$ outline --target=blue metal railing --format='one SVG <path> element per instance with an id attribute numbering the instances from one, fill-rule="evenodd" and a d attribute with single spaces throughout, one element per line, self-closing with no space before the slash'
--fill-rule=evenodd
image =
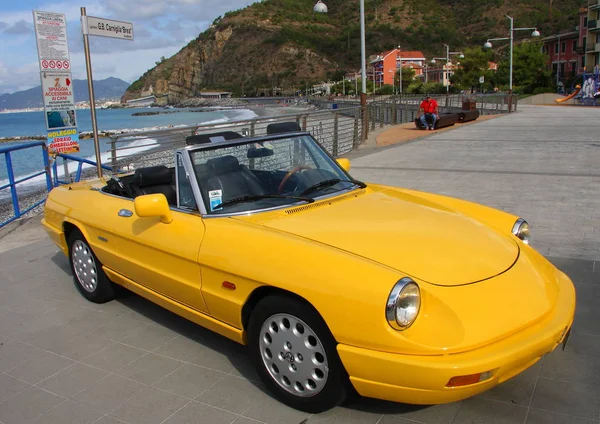
<path id="1" fill-rule="evenodd" d="M 82 173 L 83 165 L 86 164 L 96 167 L 96 163 L 87 159 L 65 154 L 57 154 L 51 166 L 50 157 L 45 141 L 32 142 L 9 146 L 4 147 L 0 147 L 0 155 L 4 154 L 7 169 L 8 183 L 0 186 L 0 191 L 10 188 L 11 198 L 14 214 L 12 217 L 0 223 L 0 228 L 24 215 L 45 202 L 45 198 L 39 201 L 23 210 L 20 208 L 17 190 L 17 185 L 41 175 L 46 175 L 46 186 L 48 193 L 55 187 L 80 181 Z M 42 151 L 44 170 L 15 180 L 11 153 L 15 151 L 27 149 L 41 147 Z M 58 179 L 57 157 L 78 162 L 78 166 L 74 181 L 62 181 Z M 104 170 L 112 171 L 112 168 L 106 165 L 101 165 Z M 67 168 L 65 168 L 65 178 L 70 175 Z"/>
<path id="2" fill-rule="evenodd" d="M 74 182 L 80 182 L 83 166 L 83 164 L 88 164 L 96 167 L 96 162 L 87 159 L 74 156 L 66 154 L 58 154 L 57 157 L 61 157 L 65 160 L 71 160 L 75 161 L 79 163 L 74 181 L 60 181 L 58 178 L 57 161 L 55 160 L 53 164 L 53 179 L 55 187 L 61 184 L 65 185 Z M 101 165 L 103 169 L 107 170 L 112 172 L 112 167 L 105 165 Z M 65 172 L 65 177 L 67 176 Z"/>
<path id="3" fill-rule="evenodd" d="M 41 175 L 46 175 L 46 184 L 48 192 L 53 190 L 48 150 L 44 141 L 37 141 L 4 147 L 0 147 L 0 155 L 4 154 L 5 158 L 8 178 L 8 184 L 0 186 L 0 191 L 10 187 L 11 197 L 14 212 L 14 216 L 5 221 L 0 224 L 1 227 L 19 218 L 36 207 L 43 203 L 45 199 L 41 200 L 21 211 L 19 204 L 18 196 L 16 188 L 17 185 Z M 16 180 L 14 174 L 11 155 L 11 152 L 41 146 L 44 164 L 44 170 Z"/>

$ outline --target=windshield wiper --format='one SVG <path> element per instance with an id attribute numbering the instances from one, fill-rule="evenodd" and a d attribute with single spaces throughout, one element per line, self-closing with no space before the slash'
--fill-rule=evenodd
<path id="1" fill-rule="evenodd" d="M 330 179 L 324 180 L 309 187 L 302 192 L 301 195 L 305 195 L 313 191 L 323 188 L 329 187 L 341 182 L 346 182 L 355 184 L 362 188 L 366 188 L 366 184 L 359 181 L 353 180 L 344 180 L 337 178 Z"/>
<path id="2" fill-rule="evenodd" d="M 228 206 L 234 204 L 253 201 L 270 198 L 285 199 L 292 199 L 302 201 L 309 203 L 313 203 L 314 199 L 307 197 L 294 196 L 273 194 L 266 194 L 264 195 L 249 195 L 236 198 L 228 200 L 214 207 L 213 210 L 219 209 L 225 206 Z"/>

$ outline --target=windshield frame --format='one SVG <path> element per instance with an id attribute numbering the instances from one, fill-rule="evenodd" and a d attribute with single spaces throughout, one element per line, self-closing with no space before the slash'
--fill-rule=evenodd
<path id="1" fill-rule="evenodd" d="M 295 201 L 281 205 L 263 208 L 259 208 L 237 212 L 213 214 L 208 213 L 196 174 L 194 170 L 192 158 L 192 153 L 204 150 L 216 150 L 222 148 L 268 141 L 273 141 L 297 137 L 309 137 L 316 145 L 332 162 L 333 166 L 337 168 L 352 184 L 347 188 L 313 197 L 315 202 L 336 196 L 343 195 L 354 190 L 359 187 L 358 183 L 349 174 L 325 148 L 308 132 L 292 132 L 252 137 L 246 137 L 229 140 L 218 141 L 188 146 L 177 150 L 176 155 L 181 154 L 185 171 L 189 176 L 193 191 L 200 214 L 204 218 L 216 218 L 238 216 L 247 216 L 280 209 L 285 209 L 306 204 L 306 202 L 301 200 Z"/>

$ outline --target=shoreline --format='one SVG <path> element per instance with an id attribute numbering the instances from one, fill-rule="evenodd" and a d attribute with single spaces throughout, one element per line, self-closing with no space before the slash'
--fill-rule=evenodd
<path id="1" fill-rule="evenodd" d="M 240 110 L 250 110 L 255 113 L 257 117 L 262 117 L 271 116 L 268 112 L 272 110 L 294 110 L 305 111 L 316 110 L 315 106 L 309 104 L 301 105 L 297 104 L 273 105 L 263 105 L 250 104 L 246 107 L 233 106 L 209 107 L 205 109 L 198 109 L 198 107 L 182 107 L 175 110 L 164 110 L 152 112 L 153 107 L 143 108 L 138 109 L 149 109 L 149 112 L 139 112 L 131 116 L 141 116 L 167 114 L 182 113 L 195 113 L 225 111 Z M 130 128 L 103 130 L 98 131 L 98 138 L 107 138 L 114 135 L 165 129 L 192 126 L 192 125 L 179 124 L 179 125 L 165 125 L 153 127 Z M 0 144 L 12 142 L 46 140 L 47 135 L 37 134 L 39 135 L 13 136 L 0 137 Z M 93 137 L 92 131 L 81 131 L 79 134 L 79 140 L 92 139 Z M 272 116 L 279 116 L 286 113 L 277 113 Z M 238 122 L 236 121 L 227 121 L 230 122 Z M 196 125 L 202 125 L 201 123 Z"/>
<path id="2" fill-rule="evenodd" d="M 134 168 L 163 164 L 169 166 L 174 166 L 174 161 L 173 148 L 163 149 L 139 153 L 119 158 L 118 165 L 124 172 L 133 172 Z M 46 197 L 48 193 L 42 182 L 39 186 L 33 186 L 19 196 L 19 206 L 21 210 L 25 209 Z M 13 216 L 13 209 L 12 202 L 10 197 L 0 199 L 0 222 L 9 219 Z M 322 125 L 326 127 L 330 126 L 334 119 L 334 114 L 324 116 L 320 116 L 314 120 L 309 117 L 308 123 L 308 128 L 317 128 Z M 82 170 L 81 180 L 92 179 L 96 178 L 96 171 L 95 167 L 87 167 Z M 303 107 L 295 107 L 289 106 L 290 113 L 281 113 L 276 116 L 282 116 L 289 115 L 294 118 L 294 115 L 304 113 L 309 108 Z M 40 215 L 43 211 L 43 203 L 31 211 L 21 217 L 20 219 Z M 268 113 L 268 108 L 263 108 L 259 111 L 255 111 L 258 117 L 266 117 L 275 115 Z M 266 133 L 266 129 L 268 122 L 257 124 L 257 133 Z M 235 122 L 241 121 L 229 121 L 224 125 L 231 124 L 235 128 Z M 66 176 L 59 174 L 59 178 L 64 181 Z M 105 178 L 113 173 L 106 171 Z M 348 117 L 341 117 L 340 119 L 354 120 Z M 74 176 L 75 172 L 71 172 L 69 175 Z M 61 173 L 61 165 L 57 168 Z M 277 107 L 278 110 L 285 109 Z"/>

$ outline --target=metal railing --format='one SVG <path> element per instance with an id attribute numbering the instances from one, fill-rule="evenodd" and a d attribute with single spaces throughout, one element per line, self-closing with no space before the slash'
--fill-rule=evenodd
<path id="1" fill-rule="evenodd" d="M 80 181 L 83 174 L 83 165 L 87 164 L 96 169 L 96 163 L 90 160 L 66 154 L 56 154 L 51 158 L 46 145 L 45 141 L 32 142 L 2 147 L 0 149 L 0 155 L 4 155 L 7 174 L 8 179 L 8 183 L 0 186 L 0 192 L 6 189 L 10 189 L 10 200 L 12 204 L 13 214 L 7 219 L 0 223 L 0 228 L 20 218 L 45 202 L 47 194 L 55 187 Z M 44 170 L 22 177 L 15 177 L 15 173 L 11 153 L 20 150 L 31 149 L 41 147 Z M 30 196 L 24 194 L 20 196 L 17 190 L 18 185 L 35 178 L 45 174 L 45 188 L 36 190 L 34 187 Z M 58 157 L 63 159 L 64 172 L 63 180 L 59 180 L 58 163 Z M 68 165 L 68 161 L 73 161 L 78 163 L 76 171 L 69 171 Z M 28 198 L 33 199 L 27 207 L 23 209 L 21 207 L 21 201 Z M 112 171 L 111 167 L 103 165 L 104 170 Z M 71 175 L 75 173 L 74 177 Z"/>
<path id="2" fill-rule="evenodd" d="M 50 167 L 48 150 L 44 141 L 38 141 L 3 147 L 0 147 L 0 154 L 4 154 L 5 161 L 8 179 L 8 183 L 0 186 L 0 191 L 9 188 L 10 190 L 12 205 L 14 213 L 12 217 L 0 223 L 0 228 L 9 223 L 19 218 L 43 203 L 45 198 L 34 203 L 23 210 L 21 210 L 17 189 L 17 185 L 42 175 L 46 174 L 46 188 L 49 193 L 53 189 Z M 11 153 L 15 151 L 36 148 L 41 146 L 44 165 L 44 170 L 32 174 L 27 176 L 16 179 L 15 177 Z"/>
<path id="3" fill-rule="evenodd" d="M 186 137 L 193 135 L 225 131 L 234 131 L 249 137 L 267 134 L 267 126 L 272 123 L 296 121 L 303 131 L 308 131 L 335 157 L 353 150 L 360 144 L 362 131 L 361 108 L 357 105 L 332 110 L 323 110 L 293 114 L 255 118 L 251 119 L 231 122 L 178 127 L 167 129 L 114 135 L 110 137 L 109 145 L 110 165 L 113 171 L 121 168 L 125 169 L 156 164 L 172 165 L 174 160 L 173 150 L 184 147 Z"/>
<path id="4" fill-rule="evenodd" d="M 52 179 L 54 187 L 61 185 L 65 185 L 80 181 L 82 176 L 83 168 L 83 164 L 88 164 L 96 169 L 96 162 L 83 158 L 81 158 L 67 154 L 59 154 L 55 156 L 63 159 L 64 175 L 65 179 L 68 175 L 69 180 L 58 180 L 58 162 L 55 158 L 52 165 Z M 69 171 L 68 166 L 68 160 L 78 162 L 78 166 L 73 179 L 72 175 L 72 171 Z M 104 170 L 112 171 L 112 167 L 105 165 L 101 165 Z"/>

